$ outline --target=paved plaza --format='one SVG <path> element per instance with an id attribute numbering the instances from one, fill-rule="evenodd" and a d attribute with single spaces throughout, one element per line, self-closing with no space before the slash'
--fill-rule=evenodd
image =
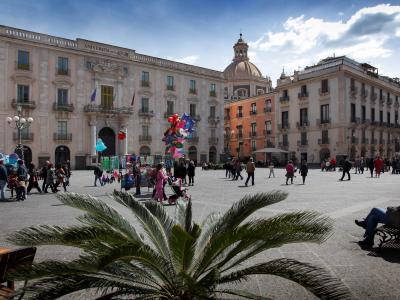
<path id="1" fill-rule="evenodd" d="M 304 186 L 300 184 L 302 178 L 298 175 L 293 185 L 285 186 L 284 170 L 279 169 L 275 170 L 276 178 L 267 179 L 267 169 L 256 169 L 255 186 L 244 187 L 244 181 L 230 181 L 225 178 L 225 171 L 203 171 L 197 168 L 194 187 L 190 187 L 193 203 L 194 219 L 200 221 L 209 213 L 215 211 L 224 211 L 244 195 L 280 189 L 290 194 L 286 200 L 261 210 L 259 214 L 266 217 L 279 213 L 301 210 L 314 210 L 331 217 L 335 222 L 335 228 L 332 236 L 323 245 L 311 244 L 292 244 L 276 249 L 269 250 L 255 259 L 259 261 L 283 257 L 293 258 L 304 262 L 308 262 L 325 267 L 337 275 L 351 289 L 354 299 L 400 299 L 400 253 L 389 249 L 385 250 L 379 255 L 366 250 L 362 250 L 356 242 L 362 238 L 363 230 L 354 224 L 354 219 L 365 217 L 372 207 L 399 206 L 400 176 L 385 173 L 381 178 L 369 178 L 367 174 L 353 175 L 351 181 L 338 181 L 342 173 L 337 172 L 321 172 L 317 170 L 311 170 Z M 10 246 L 4 241 L 7 234 L 24 227 L 36 224 L 49 224 L 64 225 L 76 223 L 75 218 L 81 212 L 60 204 L 53 194 L 32 194 L 25 202 L 0 202 L 0 246 Z M 303 288 L 284 280 L 274 277 L 260 276 L 251 282 L 243 283 L 243 287 L 250 289 L 254 292 L 277 299 L 308 299 L 312 298 Z M 93 187 L 93 171 L 74 171 L 71 180 L 70 191 L 90 194 L 110 203 L 129 219 L 132 217 L 127 210 L 110 200 L 107 196 L 114 188 L 120 189 L 118 184 L 108 184 L 103 187 Z M 38 261 L 47 258 L 70 259 L 76 255 L 75 249 L 54 247 L 40 247 L 36 257 Z M 173 215 L 174 206 L 168 206 L 167 210 Z M 91 297 L 82 295 L 75 298 L 86 299 Z M 149 197 L 145 188 L 143 198 Z"/>

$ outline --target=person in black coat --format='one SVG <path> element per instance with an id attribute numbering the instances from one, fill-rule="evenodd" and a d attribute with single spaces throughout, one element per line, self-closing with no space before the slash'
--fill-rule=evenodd
<path id="1" fill-rule="evenodd" d="M 195 165 L 193 161 L 190 161 L 187 171 L 188 171 L 189 182 L 189 186 L 192 185 L 193 187 L 194 183 L 195 169 Z"/>
<path id="2" fill-rule="evenodd" d="M 369 169 L 371 174 L 371 178 L 373 177 L 374 167 L 374 159 L 371 157 L 368 161 L 367 165 Z"/>
<path id="3" fill-rule="evenodd" d="M 305 180 L 308 173 L 308 169 L 307 162 L 304 160 L 303 160 L 299 171 L 302 177 L 303 186 L 305 184 Z"/>
<path id="4" fill-rule="evenodd" d="M 350 177 L 350 171 L 352 167 L 352 163 L 348 160 L 350 159 L 346 159 L 344 162 L 343 167 L 343 171 L 342 176 L 340 180 L 340 181 L 344 181 L 343 180 L 345 176 L 346 173 L 348 177 L 349 182 L 351 178 Z"/>

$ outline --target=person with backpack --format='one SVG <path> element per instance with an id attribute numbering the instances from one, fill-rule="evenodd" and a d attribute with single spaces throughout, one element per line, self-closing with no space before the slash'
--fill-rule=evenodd
<path id="1" fill-rule="evenodd" d="M 97 179 L 99 182 L 101 187 L 102 185 L 103 187 L 102 177 L 103 173 L 103 169 L 101 168 L 101 164 L 99 164 L 94 167 L 94 175 L 95 177 L 94 186 L 97 186 Z"/>
<path id="2" fill-rule="evenodd" d="M 351 179 L 350 175 L 350 171 L 352 167 L 352 163 L 350 162 L 348 158 L 347 157 L 345 161 L 344 162 L 344 166 L 343 164 L 342 171 L 343 171 L 342 176 L 340 180 L 340 181 L 344 181 L 343 180 L 345 176 L 346 173 L 348 177 L 348 181 L 352 180 Z"/>

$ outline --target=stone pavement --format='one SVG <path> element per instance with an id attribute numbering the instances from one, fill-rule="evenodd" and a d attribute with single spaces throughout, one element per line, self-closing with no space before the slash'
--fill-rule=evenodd
<path id="1" fill-rule="evenodd" d="M 244 195 L 259 192 L 265 192 L 279 189 L 290 193 L 286 200 L 261 210 L 259 216 L 271 216 L 278 213 L 302 210 L 314 210 L 331 217 L 335 222 L 334 234 L 322 245 L 306 243 L 286 245 L 280 248 L 270 250 L 254 259 L 260 261 L 282 257 L 292 258 L 322 266 L 334 273 L 351 289 L 354 299 L 400 299 L 400 253 L 386 249 L 379 255 L 361 249 L 356 242 L 362 238 L 363 230 L 354 224 L 354 219 L 365 217 L 372 207 L 399 206 L 400 176 L 385 174 L 380 178 L 369 178 L 367 174 L 361 175 L 352 175 L 352 181 L 339 182 L 340 172 L 321 172 L 317 170 L 311 170 L 304 186 L 300 184 L 302 178 L 298 175 L 293 185 L 285 186 L 284 170 L 280 169 L 275 170 L 276 178 L 267 179 L 267 169 L 256 169 L 255 186 L 244 187 L 244 181 L 232 181 L 225 179 L 225 171 L 204 171 L 196 169 L 195 186 L 189 188 L 193 201 L 194 220 L 203 220 L 207 214 L 213 211 L 224 211 Z M 52 224 L 63 225 L 76 223 L 74 219 L 80 212 L 60 204 L 53 194 L 38 195 L 33 193 L 25 202 L 0 202 L 0 246 L 8 245 L 5 241 L 6 235 L 18 229 L 35 224 Z M 312 297 L 302 288 L 285 280 L 270 276 L 258 276 L 255 280 L 243 283 L 243 287 L 250 289 L 254 292 L 277 299 L 311 299 Z M 118 184 L 109 184 L 104 187 L 93 187 L 93 175 L 91 171 L 74 171 L 69 191 L 89 194 L 99 197 L 119 210 L 127 219 L 133 219 L 128 211 L 108 198 L 107 194 L 115 188 L 119 188 Z M 36 260 L 47 258 L 70 259 L 76 255 L 75 249 L 55 247 L 40 247 Z M 81 295 L 67 299 L 89 299 L 89 295 Z M 167 210 L 174 214 L 174 207 L 168 205 Z M 146 187 L 142 192 L 148 192 Z"/>

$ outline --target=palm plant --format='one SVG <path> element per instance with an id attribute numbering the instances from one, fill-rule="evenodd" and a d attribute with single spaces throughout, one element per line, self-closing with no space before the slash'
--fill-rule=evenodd
<path id="1" fill-rule="evenodd" d="M 212 213 L 199 225 L 192 221 L 192 203 L 178 203 L 173 219 L 159 203 L 149 201 L 142 204 L 129 193 L 114 191 L 112 199 L 130 209 L 141 225 L 141 233 L 112 207 L 91 196 L 72 193 L 59 193 L 58 197 L 62 203 L 86 212 L 77 219 L 83 224 L 65 227 L 42 225 L 25 228 L 11 235 L 8 240 L 19 245 L 59 245 L 76 247 L 82 250 L 79 258 L 68 262 L 52 260 L 35 263 L 32 267 L 21 269 L 13 275 L 15 279 L 31 279 L 31 283 L 24 289 L 26 298 L 43 300 L 56 298 L 83 290 L 95 289 L 98 299 L 220 299 L 226 296 L 249 299 L 266 299 L 250 292 L 232 287 L 240 282 L 248 280 L 254 275 L 274 275 L 296 282 L 318 297 L 326 299 L 345 299 L 349 297 L 349 292 L 342 282 L 320 267 L 286 258 L 276 259 L 262 263 L 251 264 L 249 260 L 263 251 L 289 243 L 306 242 L 323 242 L 329 235 L 332 228 L 332 221 L 313 212 L 299 212 L 282 214 L 269 218 L 250 218 L 257 210 L 285 199 L 288 194 L 281 192 L 264 193 L 244 197 L 223 214 Z"/>

